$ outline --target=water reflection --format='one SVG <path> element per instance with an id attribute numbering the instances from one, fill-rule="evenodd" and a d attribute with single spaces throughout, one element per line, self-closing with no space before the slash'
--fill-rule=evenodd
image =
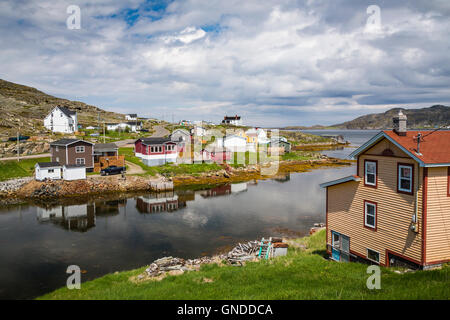
<path id="1" fill-rule="evenodd" d="M 72 231 L 85 232 L 89 229 L 95 227 L 95 206 L 92 204 L 83 204 L 85 205 L 58 206 L 47 208 L 37 207 L 37 220 L 41 223 L 52 223 L 57 226 L 62 227 L 67 230 Z"/>
<path id="2" fill-rule="evenodd" d="M 317 170 L 310 172 L 278 176 L 271 180 L 255 181 L 217 186 L 208 190 L 182 190 L 157 194 L 150 193 L 120 194 L 76 200 L 66 200 L 51 204 L 29 204 L 5 209 L 0 212 L 0 243 L 7 244 L 0 247 L 0 298 L 31 298 L 65 285 L 67 277 L 66 270 L 68 265 L 75 264 L 88 272 L 82 276 L 82 282 L 112 272 L 140 267 L 158 258 L 169 255 L 187 258 L 215 253 L 218 248 L 232 245 L 240 241 L 250 240 L 266 236 L 277 236 L 282 230 L 291 230 L 299 234 L 307 234 L 310 227 L 317 222 L 324 222 L 325 212 L 325 194 L 318 184 L 354 172 L 354 167 Z"/>
<path id="3" fill-rule="evenodd" d="M 178 196 L 173 191 L 154 194 L 154 193 L 138 197 L 136 200 L 136 207 L 139 213 L 151 213 L 170 212 L 178 210 L 178 209 L 186 206 L 186 201 L 181 201 Z"/>

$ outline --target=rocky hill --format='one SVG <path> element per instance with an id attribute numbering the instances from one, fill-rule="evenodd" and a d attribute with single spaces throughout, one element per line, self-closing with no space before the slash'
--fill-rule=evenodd
<path id="1" fill-rule="evenodd" d="M 394 108 L 382 113 L 364 115 L 353 120 L 342 123 L 329 126 L 318 125 L 306 127 L 307 126 L 292 126 L 284 127 L 281 129 L 292 130 L 323 129 L 381 129 L 392 129 L 392 119 L 401 109 L 408 118 L 408 128 L 432 128 L 444 126 L 450 126 L 450 107 L 442 105 L 435 105 L 431 107 L 419 109 Z"/>
<path id="2" fill-rule="evenodd" d="M 59 98 L 49 95 L 34 88 L 6 81 L 0 79 L 0 109 L 1 113 L 0 124 L 0 136 L 8 136 L 15 135 L 19 126 L 21 134 L 26 135 L 34 135 L 46 132 L 43 126 L 43 120 L 52 108 L 58 105 L 66 107 L 78 112 L 78 122 L 84 126 L 97 124 L 99 112 L 102 121 L 112 122 L 124 119 L 124 115 L 116 113 L 105 111 L 97 107 L 80 102 Z"/>
<path id="3" fill-rule="evenodd" d="M 450 106 L 434 105 L 434 106 L 420 109 L 415 109 L 393 108 L 383 113 L 371 114 L 362 116 L 350 121 L 331 126 L 331 127 L 343 129 L 388 129 L 392 128 L 392 119 L 401 109 L 408 118 L 408 128 L 431 128 L 445 126 L 450 126 Z"/>

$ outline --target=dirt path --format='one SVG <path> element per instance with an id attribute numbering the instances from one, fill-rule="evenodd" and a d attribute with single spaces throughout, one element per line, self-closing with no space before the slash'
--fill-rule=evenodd
<path id="1" fill-rule="evenodd" d="M 20 156 L 20 160 L 25 159 L 40 158 L 49 157 L 52 155 L 49 153 L 44 153 L 46 154 L 29 155 L 24 156 Z M 17 160 L 17 156 L 12 157 L 0 158 L 0 161 L 15 160 Z"/>
<path id="2" fill-rule="evenodd" d="M 128 167 L 127 171 L 125 172 L 128 174 L 142 174 L 146 172 L 140 167 L 140 166 L 128 161 L 125 161 L 125 163 Z"/>
<path id="3" fill-rule="evenodd" d="M 151 137 L 162 137 L 166 136 L 170 134 L 170 132 L 161 125 L 159 125 L 152 128 L 155 130 Z"/>

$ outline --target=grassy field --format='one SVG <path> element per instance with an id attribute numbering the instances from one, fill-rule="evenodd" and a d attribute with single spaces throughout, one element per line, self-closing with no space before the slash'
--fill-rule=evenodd
<path id="1" fill-rule="evenodd" d="M 213 172 L 222 169 L 222 167 L 215 163 L 209 164 L 205 163 L 201 164 L 187 164 L 173 165 L 167 164 L 167 165 L 151 167 L 144 165 L 140 159 L 134 155 L 134 148 L 119 148 L 119 155 L 125 155 L 127 161 L 131 162 L 138 165 L 149 175 L 156 175 L 157 173 L 165 175 L 190 174 L 198 174 L 206 172 Z M 246 151 L 248 152 L 238 152 L 234 153 L 233 158 L 234 163 L 229 164 L 234 167 L 242 167 L 245 165 L 254 164 L 275 159 L 268 157 L 261 159 L 259 153 Z M 318 153 L 298 151 L 293 151 L 293 152 L 286 154 L 280 156 L 280 160 L 296 160 L 300 161 L 305 160 L 309 160 L 317 158 Z"/>
<path id="2" fill-rule="evenodd" d="M 138 275 L 144 271 L 145 267 L 139 269 L 107 275 L 98 279 L 83 283 L 80 290 L 59 289 L 38 299 L 252 299 L 404 299 L 450 299 L 449 273 L 450 267 L 445 265 L 441 270 L 419 271 L 399 274 L 393 269 L 381 268 L 381 290 L 369 290 L 366 285 L 367 277 L 367 265 L 356 263 L 338 263 L 324 259 L 325 247 L 325 232 L 321 231 L 313 236 L 296 240 L 298 243 L 306 245 L 306 249 L 295 249 L 291 246 L 288 255 L 267 261 L 249 263 L 244 267 L 204 265 L 199 272 L 189 272 L 179 276 L 170 276 L 160 281 L 151 281 L 136 283 L 130 281 L 130 277 Z"/>
<path id="3" fill-rule="evenodd" d="M 34 173 L 34 167 L 37 162 L 46 162 L 50 161 L 50 157 L 44 157 L 42 158 L 25 159 L 18 161 L 14 160 L 8 161 L 0 161 L 0 181 L 16 178 L 32 176 Z"/>
<path id="4" fill-rule="evenodd" d="M 160 166 L 146 166 L 139 158 L 134 155 L 134 148 L 119 148 L 119 155 L 125 155 L 125 160 L 138 165 L 145 171 L 147 175 L 153 175 L 159 174 L 167 176 L 172 176 L 182 174 L 192 174 L 194 175 L 207 172 L 212 172 L 217 171 L 223 169 L 219 165 L 214 163 L 210 164 L 205 163 L 199 164 L 182 164 L 176 165 L 168 164 Z"/>

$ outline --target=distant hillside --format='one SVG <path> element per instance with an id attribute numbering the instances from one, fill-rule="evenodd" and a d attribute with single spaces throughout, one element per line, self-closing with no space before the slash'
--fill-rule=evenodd
<path id="1" fill-rule="evenodd" d="M 419 109 L 414 109 L 394 108 L 382 113 L 364 115 L 353 120 L 338 124 L 327 126 L 317 125 L 308 127 L 302 126 L 292 126 L 281 128 L 286 130 L 293 129 L 297 130 L 314 129 L 392 129 L 392 119 L 401 109 L 408 118 L 408 128 L 432 128 L 450 125 L 450 106 L 436 105 L 431 107 Z"/>
<path id="2" fill-rule="evenodd" d="M 0 79 L 0 109 L 1 113 L 0 124 L 0 135 L 8 135 L 15 134 L 19 125 L 22 134 L 37 134 L 41 132 L 45 132 L 43 125 L 43 120 L 52 108 L 58 105 L 67 107 L 72 110 L 77 111 L 79 124 L 86 125 L 97 124 L 99 111 L 101 119 L 107 122 L 111 122 L 124 119 L 124 115 L 116 113 L 105 111 L 97 107 L 85 104 L 81 102 L 58 98 L 44 93 L 34 88 L 17 84 Z"/>
<path id="3" fill-rule="evenodd" d="M 435 106 L 419 109 L 415 109 L 393 108 L 383 113 L 371 114 L 359 117 L 353 120 L 331 126 L 332 127 L 343 129 L 392 129 L 392 119 L 401 109 L 408 118 L 407 124 L 408 128 L 430 128 L 450 125 L 450 107 L 441 105 L 433 105 Z"/>

